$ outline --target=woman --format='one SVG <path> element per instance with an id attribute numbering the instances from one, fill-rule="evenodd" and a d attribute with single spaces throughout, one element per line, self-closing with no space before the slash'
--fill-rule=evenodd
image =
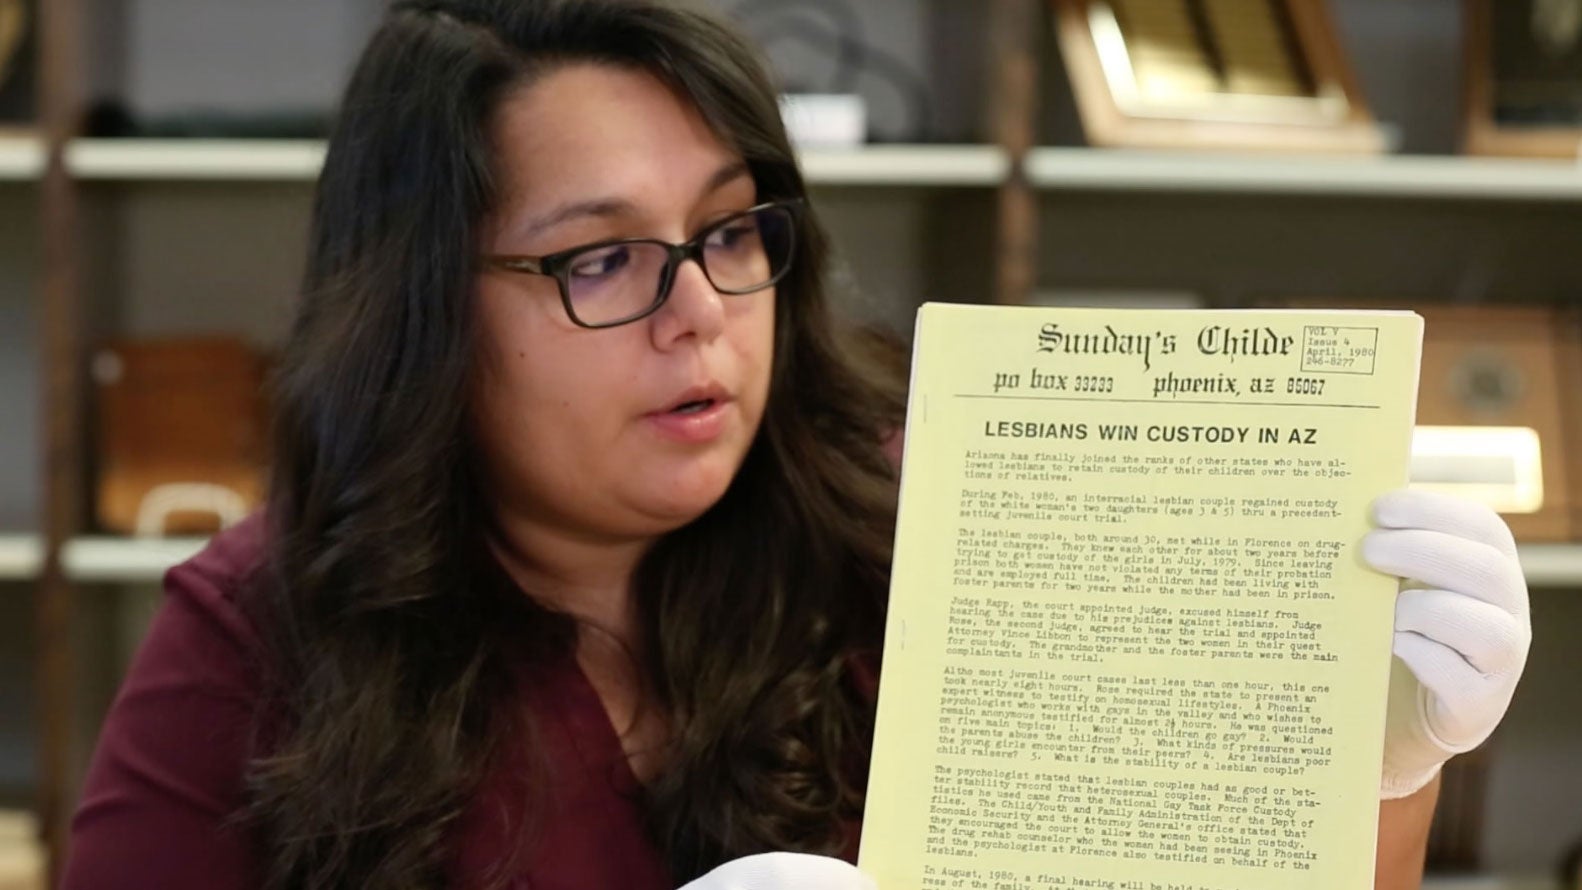
<path id="1" fill-rule="evenodd" d="M 319 187 L 304 297 L 278 383 L 278 436 L 268 516 L 248 521 L 167 578 L 168 598 L 107 721 L 76 822 L 66 887 L 263 888 L 577 887 L 836 888 L 867 886 L 851 865 L 861 807 L 894 512 L 894 476 L 881 444 L 901 419 L 898 391 L 836 334 L 823 295 L 825 244 L 777 115 L 774 93 L 747 46 L 712 19 L 663 5 L 605 0 L 431 0 L 398 4 L 367 50 L 351 82 Z M 1493 514 L 1403 495 L 1380 505 L 1386 531 L 1368 549 L 1380 567 L 1453 590 L 1414 628 L 1448 679 L 1406 689 L 1391 743 L 1380 832 L 1381 888 L 1414 886 L 1439 762 L 1498 722 L 1525 650 L 1525 598 L 1488 607 L 1486 591 L 1513 578 L 1509 535 Z M 1496 624 L 1513 638 L 1473 680 L 1443 657 L 1446 616 L 1451 626 Z M 1441 705 L 1461 736 L 1436 737 Z"/>

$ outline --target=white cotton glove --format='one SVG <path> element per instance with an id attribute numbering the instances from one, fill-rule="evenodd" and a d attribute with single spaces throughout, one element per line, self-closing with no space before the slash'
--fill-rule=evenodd
<path id="1" fill-rule="evenodd" d="M 1531 639 L 1528 593 L 1510 529 L 1496 513 L 1481 504 L 1436 493 L 1400 489 L 1379 498 L 1373 506 L 1378 528 L 1364 538 L 1361 555 L 1375 569 L 1404 579 L 1397 601 L 1381 793 L 1382 800 L 1404 797 L 1429 784 L 1449 757 L 1475 749 L 1493 732 L 1509 705 L 1525 663 Z"/>
<path id="2" fill-rule="evenodd" d="M 798 853 L 769 853 L 745 857 L 728 862 L 685 886 L 679 890 L 805 890 L 876 890 L 875 883 L 851 865 L 839 859 Z"/>

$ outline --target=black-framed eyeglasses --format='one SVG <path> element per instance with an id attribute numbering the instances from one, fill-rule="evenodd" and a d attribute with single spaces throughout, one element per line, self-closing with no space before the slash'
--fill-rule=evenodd
<path id="1" fill-rule="evenodd" d="M 580 246 L 540 257 L 489 254 L 483 258 L 489 266 L 509 271 L 550 276 L 557 281 L 563 306 L 573 323 L 586 328 L 607 328 L 636 321 L 657 311 L 667 300 L 682 262 L 695 259 L 712 286 L 721 294 L 740 295 L 763 290 L 777 283 L 791 267 L 795 251 L 795 215 L 802 202 L 794 199 L 761 204 L 712 223 L 687 242 L 678 244 L 647 238 L 614 239 Z"/>

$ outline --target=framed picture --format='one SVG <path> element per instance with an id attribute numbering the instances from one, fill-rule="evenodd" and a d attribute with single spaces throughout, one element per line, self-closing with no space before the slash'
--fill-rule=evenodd
<path id="1" fill-rule="evenodd" d="M 1376 154 L 1386 147 L 1340 46 L 1327 6 L 1320 0 L 1052 0 L 1059 42 L 1087 138 L 1093 145 L 1123 147 L 1244 149 Z"/>
<path id="2" fill-rule="evenodd" d="M 1582 0 L 1465 0 L 1466 64 L 1465 142 L 1469 153 L 1478 154 L 1576 159 L 1582 155 Z"/>
<path id="3" fill-rule="evenodd" d="M 1569 312 L 1548 307 L 1503 305 L 1417 306 L 1425 321 L 1418 419 L 1420 427 L 1437 429 L 1438 443 L 1426 438 L 1420 450 L 1414 442 L 1414 482 L 1482 500 L 1503 514 L 1519 541 L 1564 542 L 1576 537 L 1572 424 L 1574 389 L 1568 385 L 1580 336 Z"/>
<path id="4" fill-rule="evenodd" d="M 1412 308 L 1425 320 L 1416 424 L 1412 449 L 1411 478 L 1413 487 L 1436 490 L 1482 502 L 1503 515 L 1518 541 L 1526 543 L 1563 543 L 1582 539 L 1582 469 L 1574 458 L 1582 427 L 1582 410 L 1573 381 L 1582 376 L 1582 312 L 1570 307 L 1504 304 L 1372 303 L 1375 308 Z M 1267 305 L 1294 308 L 1357 308 L 1358 300 L 1280 299 L 1263 301 Z"/>

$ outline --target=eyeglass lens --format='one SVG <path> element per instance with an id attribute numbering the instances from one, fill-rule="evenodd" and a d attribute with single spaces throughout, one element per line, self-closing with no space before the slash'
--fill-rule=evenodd
<path id="1" fill-rule="evenodd" d="M 669 251 L 659 243 L 642 241 L 591 248 L 567 260 L 564 275 L 567 296 L 577 321 L 590 325 L 608 324 L 644 314 L 657 303 L 668 272 Z M 784 207 L 770 207 L 725 219 L 706 232 L 700 253 L 703 270 L 713 286 L 722 293 L 746 294 L 768 286 L 787 270 L 792 254 L 792 217 Z"/>

